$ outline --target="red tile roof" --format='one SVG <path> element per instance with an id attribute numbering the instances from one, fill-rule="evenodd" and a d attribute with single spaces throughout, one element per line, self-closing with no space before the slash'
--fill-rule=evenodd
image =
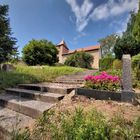
<path id="1" fill-rule="evenodd" d="M 68 53 L 64 53 L 63 55 L 72 54 L 76 51 L 79 51 L 77 52 L 81 51 L 85 51 L 86 52 L 100 49 L 100 46 L 98 45 L 96 46 L 88 46 L 90 47 L 81 48 L 74 50 L 69 50 Z"/>

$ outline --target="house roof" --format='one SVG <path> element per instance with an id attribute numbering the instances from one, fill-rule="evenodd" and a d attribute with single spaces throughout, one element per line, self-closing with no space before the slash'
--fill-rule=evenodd
<path id="1" fill-rule="evenodd" d="M 100 49 L 100 45 L 95 45 L 97 46 L 92 46 L 81 48 L 74 50 L 70 50 L 66 53 L 62 54 L 65 55 L 72 54 L 77 51 L 79 52 L 80 51 L 85 51 L 86 52 Z"/>

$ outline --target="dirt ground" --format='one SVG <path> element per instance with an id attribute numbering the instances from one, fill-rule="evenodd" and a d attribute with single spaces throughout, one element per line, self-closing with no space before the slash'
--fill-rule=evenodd
<path id="1" fill-rule="evenodd" d="M 140 117 L 140 107 L 139 105 L 135 106 L 129 103 L 120 102 L 108 100 L 109 101 L 101 100 L 89 99 L 83 96 L 74 96 L 73 97 L 74 93 L 72 93 L 68 95 L 56 106 L 56 109 L 63 111 L 63 110 L 68 109 L 74 109 L 76 107 L 83 107 L 85 109 L 90 109 L 92 108 L 98 110 L 96 111 L 101 111 L 104 115 L 105 116 L 109 119 L 115 116 L 116 115 L 123 115 L 124 118 L 130 121 L 135 119 L 139 117 Z"/>

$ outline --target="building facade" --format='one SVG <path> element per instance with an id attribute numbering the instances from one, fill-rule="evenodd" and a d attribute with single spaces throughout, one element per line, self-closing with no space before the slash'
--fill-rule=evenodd
<path id="1" fill-rule="evenodd" d="M 98 69 L 99 67 L 100 52 L 100 47 L 99 45 L 95 46 L 86 47 L 74 50 L 69 50 L 69 49 L 66 44 L 64 40 L 63 40 L 58 44 L 57 43 L 56 47 L 59 53 L 58 52 L 59 63 L 62 63 L 63 64 L 68 56 L 72 55 L 73 54 L 77 51 L 79 52 L 80 51 L 84 51 L 90 54 L 94 57 L 94 62 L 93 60 L 92 68 L 94 68 Z"/>

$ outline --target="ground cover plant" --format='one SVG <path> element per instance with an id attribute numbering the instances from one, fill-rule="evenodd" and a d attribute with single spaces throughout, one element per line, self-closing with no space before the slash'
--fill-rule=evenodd
<path id="1" fill-rule="evenodd" d="M 98 75 L 92 75 L 86 76 L 84 80 L 85 80 L 85 86 L 83 87 L 93 89 L 105 90 L 112 91 L 116 91 L 120 89 L 120 78 L 117 76 L 115 76 L 111 75 L 104 71 L 105 72 L 102 72 Z"/>
<path id="2" fill-rule="evenodd" d="M 124 118 L 121 114 L 117 114 L 113 117 L 109 119 L 108 119 L 99 111 L 98 111 L 94 108 L 88 108 L 88 110 L 85 109 L 81 107 L 77 107 L 72 109 L 63 109 L 63 111 L 60 109 L 53 109 L 46 113 L 41 116 L 36 122 L 35 126 L 29 135 L 29 131 L 30 130 L 17 133 L 16 138 L 18 139 L 21 137 L 27 137 L 27 140 L 49 140 L 47 139 L 54 140 L 105 140 L 138 140 L 140 135 L 140 118 L 135 119 L 131 121 L 128 120 Z"/>
<path id="3" fill-rule="evenodd" d="M 15 66 L 15 70 L 11 72 L 4 72 L 0 71 L 0 89 L 3 89 L 7 87 L 12 87 L 18 84 L 27 83 L 32 83 L 45 82 L 49 82 L 53 80 L 55 78 L 59 76 L 83 71 L 84 70 L 80 68 L 76 68 L 67 66 L 60 66 L 62 67 L 56 66 L 41 66 L 43 67 L 37 66 Z"/>

